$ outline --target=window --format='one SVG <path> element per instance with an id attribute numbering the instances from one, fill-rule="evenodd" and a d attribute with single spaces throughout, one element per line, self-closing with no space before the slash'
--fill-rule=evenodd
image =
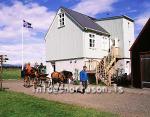
<path id="1" fill-rule="evenodd" d="M 60 13 L 59 16 L 59 20 L 58 24 L 59 22 L 59 27 L 63 27 L 65 25 L 64 20 L 64 15 L 65 17 L 64 13 Z"/>
<path id="2" fill-rule="evenodd" d="M 90 37 L 89 42 L 89 47 L 92 48 L 90 47 L 95 47 L 95 35 L 91 34 L 89 34 L 89 39 Z"/>
<path id="3" fill-rule="evenodd" d="M 90 41 L 89 45 L 91 46 L 89 47 L 95 47 L 95 40 L 93 39 L 88 40 Z"/>
<path id="4" fill-rule="evenodd" d="M 116 38 L 114 40 L 114 47 L 119 47 L 119 40 L 120 39 Z"/>
<path id="5" fill-rule="evenodd" d="M 108 39 L 107 38 L 103 36 L 102 41 L 102 49 L 104 50 L 108 50 Z"/>
<path id="6" fill-rule="evenodd" d="M 114 46 L 116 45 L 115 40 L 112 40 L 113 44 L 111 45 Z"/>
<path id="7" fill-rule="evenodd" d="M 91 38 L 94 38 L 96 36 L 93 34 L 89 34 L 90 39 Z"/>

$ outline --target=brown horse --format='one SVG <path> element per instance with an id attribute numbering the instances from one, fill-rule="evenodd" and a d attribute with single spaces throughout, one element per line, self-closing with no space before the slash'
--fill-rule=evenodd
<path id="1" fill-rule="evenodd" d="M 65 83 L 67 83 L 69 79 L 72 80 L 73 80 L 73 76 L 72 72 L 68 71 L 65 71 L 59 72 L 56 71 L 51 74 L 52 82 L 52 84 L 53 88 L 55 83 L 59 83 L 58 91 L 59 89 L 59 88 L 61 85 L 62 83 L 64 88 Z"/>
<path id="2" fill-rule="evenodd" d="M 39 77 L 38 70 L 32 67 L 31 66 L 31 70 L 30 71 L 25 69 L 25 73 L 24 82 L 24 86 L 26 87 L 30 87 L 31 86 L 30 83 L 31 79 L 33 84 L 33 85 L 37 83 L 37 78 Z"/>
<path id="3" fill-rule="evenodd" d="M 49 74 L 41 74 L 37 68 L 31 67 L 31 68 L 30 72 L 29 70 L 25 70 L 24 87 L 25 86 L 26 87 L 30 87 L 31 85 L 30 84 L 31 80 L 34 87 L 35 90 L 37 87 L 42 85 L 42 82 L 44 82 L 47 88 L 48 87 L 49 87 L 48 83 L 47 83 L 49 79 L 47 76 Z"/>

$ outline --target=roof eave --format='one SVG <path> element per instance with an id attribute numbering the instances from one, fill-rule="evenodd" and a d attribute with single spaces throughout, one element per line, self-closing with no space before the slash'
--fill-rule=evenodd
<path id="1" fill-rule="evenodd" d="M 98 19 L 96 20 L 99 21 L 111 20 L 123 18 L 127 19 L 132 22 L 133 22 L 135 21 L 131 18 L 125 15 L 120 15 L 122 16 L 116 16 L 104 18 Z"/>
<path id="2" fill-rule="evenodd" d="M 83 26 L 78 22 L 66 11 L 65 11 L 66 10 L 61 7 L 62 10 L 64 10 L 67 15 L 76 23 L 77 23 L 78 26 L 83 30 L 84 30 L 84 26 Z"/>
<path id="3" fill-rule="evenodd" d="M 95 32 L 108 36 L 111 36 L 109 35 L 111 34 L 100 31 L 90 28 L 85 27 L 84 29 L 87 31 L 87 30 Z"/>
<path id="4" fill-rule="evenodd" d="M 133 47 L 134 48 L 136 43 L 138 43 L 138 41 L 141 36 L 148 25 L 149 21 L 150 23 L 150 17 L 148 20 L 141 31 L 136 39 L 130 48 L 129 51 L 133 51 Z"/>
<path id="5" fill-rule="evenodd" d="M 77 23 L 78 26 L 83 30 L 87 30 L 87 29 L 95 32 L 103 34 L 107 36 L 111 36 L 109 35 L 111 34 L 100 31 L 90 28 L 88 28 L 84 26 L 74 19 L 63 7 L 60 7 L 60 9 L 64 10 L 66 14 L 67 13 L 69 16 L 69 18 L 70 16 L 72 20 Z"/>

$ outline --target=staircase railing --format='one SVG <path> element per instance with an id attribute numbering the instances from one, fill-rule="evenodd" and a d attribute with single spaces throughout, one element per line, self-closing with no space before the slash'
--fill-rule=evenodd
<path id="1" fill-rule="evenodd" d="M 101 60 L 96 69 L 97 69 L 96 72 L 97 77 L 108 86 L 109 86 L 113 83 L 112 82 L 111 78 L 114 73 L 115 73 L 115 69 L 114 67 L 117 62 L 117 58 L 119 55 L 118 56 L 119 51 L 118 53 L 118 47 L 117 49 L 114 47 L 112 47 L 111 51 L 108 55 L 108 56 L 105 57 Z"/>

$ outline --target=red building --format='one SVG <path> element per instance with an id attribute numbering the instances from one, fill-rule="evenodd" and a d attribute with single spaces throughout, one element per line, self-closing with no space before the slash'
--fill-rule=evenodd
<path id="1" fill-rule="evenodd" d="M 150 87 L 150 17 L 149 19 L 140 33 L 130 49 L 131 61 L 131 71 L 132 83 L 133 87 L 140 88 L 146 87 Z"/>

